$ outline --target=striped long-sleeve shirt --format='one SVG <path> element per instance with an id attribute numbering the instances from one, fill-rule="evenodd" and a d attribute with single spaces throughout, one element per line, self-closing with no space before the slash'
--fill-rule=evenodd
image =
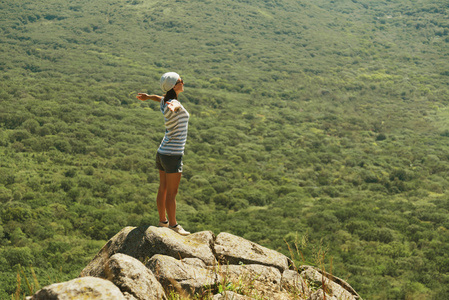
<path id="1" fill-rule="evenodd" d="M 165 122 L 165 135 L 158 149 L 158 152 L 165 155 L 184 155 L 184 149 L 187 137 L 189 114 L 185 108 L 175 99 L 169 100 L 166 103 L 163 98 L 160 102 L 160 109 L 164 116 Z M 168 107 L 168 103 L 173 103 L 176 102 L 180 104 L 180 108 L 176 112 L 172 112 Z"/>

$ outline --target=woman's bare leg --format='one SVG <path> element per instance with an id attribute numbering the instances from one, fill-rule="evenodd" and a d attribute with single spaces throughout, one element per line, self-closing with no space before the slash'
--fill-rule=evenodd
<path id="1" fill-rule="evenodd" d="M 178 188 L 179 186 L 182 173 L 165 173 L 166 192 L 165 203 L 165 208 L 167 213 L 170 227 L 177 224 L 176 215 L 176 196 L 178 192 Z"/>
<path id="2" fill-rule="evenodd" d="M 157 196 L 157 205 L 159 216 L 159 220 L 160 222 L 164 222 L 167 220 L 166 215 L 166 194 L 167 190 L 166 179 L 166 173 L 163 171 L 159 170 L 160 179 L 160 183 Z"/>

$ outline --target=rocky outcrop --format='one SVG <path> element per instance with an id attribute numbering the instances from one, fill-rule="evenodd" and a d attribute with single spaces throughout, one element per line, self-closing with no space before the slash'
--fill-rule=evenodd
<path id="1" fill-rule="evenodd" d="M 38 292 L 29 299 L 159 299 L 167 299 L 168 293 L 175 292 L 186 298 L 201 294 L 202 299 L 302 299 L 306 300 L 317 299 L 338 299 L 355 300 L 360 298 L 350 285 L 338 278 L 309 266 L 303 266 L 296 270 L 291 260 L 282 254 L 237 236 L 227 233 L 220 233 L 217 237 L 210 231 L 199 232 L 186 236 L 180 236 L 169 228 L 148 227 L 126 227 L 110 239 L 81 273 L 80 277 L 71 281 L 48 286 Z"/>

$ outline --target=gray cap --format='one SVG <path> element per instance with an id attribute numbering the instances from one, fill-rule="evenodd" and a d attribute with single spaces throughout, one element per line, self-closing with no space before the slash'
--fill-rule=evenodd
<path id="1" fill-rule="evenodd" d="M 178 74 L 174 72 L 168 72 L 164 74 L 163 74 L 160 81 L 161 87 L 163 91 L 163 92 L 167 92 L 173 88 L 176 84 L 179 78 L 180 78 L 179 74 Z"/>

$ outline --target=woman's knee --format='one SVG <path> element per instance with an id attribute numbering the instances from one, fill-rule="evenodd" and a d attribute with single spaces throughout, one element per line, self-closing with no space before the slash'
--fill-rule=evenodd
<path id="1" fill-rule="evenodd" d="M 174 189 L 168 189 L 166 193 L 166 197 L 169 198 L 175 198 L 178 192 L 178 188 Z"/>
<path id="2" fill-rule="evenodd" d="M 166 184 L 164 184 L 160 183 L 159 186 L 159 188 L 158 188 L 160 192 L 164 192 L 168 189 L 167 188 Z"/>

